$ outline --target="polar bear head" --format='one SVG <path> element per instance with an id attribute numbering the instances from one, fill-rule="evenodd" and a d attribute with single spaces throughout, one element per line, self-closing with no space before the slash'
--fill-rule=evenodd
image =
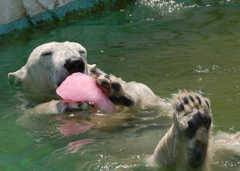
<path id="1" fill-rule="evenodd" d="M 59 43 L 57 42 L 52 42 L 41 45 L 34 49 L 32 53 L 31 53 L 25 66 L 24 66 L 19 70 L 15 72 L 8 74 L 9 81 L 15 84 L 21 84 L 23 87 L 28 89 L 37 93 L 52 95 L 56 95 L 55 89 L 72 73 L 79 72 L 89 75 L 89 67 L 86 59 L 87 53 L 85 48 L 78 43 L 68 42 Z"/>

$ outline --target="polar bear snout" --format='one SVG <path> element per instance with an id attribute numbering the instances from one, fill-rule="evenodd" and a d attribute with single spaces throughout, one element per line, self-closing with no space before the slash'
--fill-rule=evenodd
<path id="1" fill-rule="evenodd" d="M 67 71 L 68 72 L 71 74 L 77 72 L 81 72 L 82 74 L 85 70 L 85 66 L 84 62 L 80 57 L 79 59 L 73 58 L 69 58 L 71 59 L 67 59 L 64 65 L 64 67 Z"/>

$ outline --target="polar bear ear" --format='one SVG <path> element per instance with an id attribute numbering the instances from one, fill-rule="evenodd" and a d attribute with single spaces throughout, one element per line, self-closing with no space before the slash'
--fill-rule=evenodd
<path id="1" fill-rule="evenodd" d="M 26 67 L 24 66 L 19 70 L 15 72 L 9 73 L 8 72 L 8 77 L 9 83 L 16 84 L 20 83 L 21 84 L 25 78 L 26 74 Z"/>

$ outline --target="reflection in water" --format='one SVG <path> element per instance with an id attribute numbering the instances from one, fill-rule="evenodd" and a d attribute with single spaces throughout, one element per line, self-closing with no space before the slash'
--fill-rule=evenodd
<path id="1" fill-rule="evenodd" d="M 82 147 L 87 144 L 93 143 L 95 140 L 96 139 L 83 139 L 85 140 L 81 140 L 69 143 L 68 147 L 66 148 L 72 152 L 70 153 L 74 153 L 76 152 Z M 85 150 L 80 154 L 84 154 L 86 151 L 90 151 L 89 150 Z"/>
<path id="2" fill-rule="evenodd" d="M 69 119 L 65 119 L 66 117 L 62 115 L 63 116 L 59 116 L 57 119 L 62 121 L 63 122 L 65 123 L 61 124 L 60 125 L 60 130 L 64 137 L 67 136 L 75 135 L 83 133 L 89 130 L 94 124 L 93 124 L 86 122 L 83 123 L 81 120 L 71 118 Z M 68 116 L 67 118 L 69 118 Z"/>

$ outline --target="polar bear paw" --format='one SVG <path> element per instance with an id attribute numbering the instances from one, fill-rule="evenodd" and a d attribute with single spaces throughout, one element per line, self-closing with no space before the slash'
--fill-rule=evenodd
<path id="1" fill-rule="evenodd" d="M 104 73 L 104 72 L 97 68 L 94 68 L 90 70 L 90 71 L 94 79 L 95 77 L 96 81 L 97 84 L 99 88 L 100 87 L 105 95 L 109 97 L 112 96 L 119 96 L 121 94 L 122 90 L 121 82 L 124 82 L 121 79 L 116 77 L 112 75 L 108 75 Z"/>
<path id="2" fill-rule="evenodd" d="M 102 75 L 97 78 L 97 84 L 108 97 L 112 95 L 117 95 L 121 92 L 120 91 L 122 88 L 120 84 L 117 80 L 117 78 L 111 75 Z"/>
<path id="3" fill-rule="evenodd" d="M 175 96 L 174 101 L 174 108 L 175 118 L 178 122 L 174 124 L 176 124 L 183 130 L 188 138 L 193 138 L 196 132 L 200 127 L 205 127 L 208 131 L 211 125 L 211 114 L 210 103 L 208 99 L 202 97 L 200 94 L 192 92 L 193 91 L 182 90 L 180 93 Z"/>
<path id="4" fill-rule="evenodd" d="M 126 97 L 126 94 L 129 94 L 124 90 L 123 85 L 126 83 L 120 78 L 118 78 L 112 75 L 108 75 L 104 74 L 105 75 L 100 75 L 96 80 L 98 87 L 100 87 L 105 95 L 108 96 L 111 101 L 115 104 L 117 104 L 125 106 L 131 106 L 135 103 L 132 100 Z"/>
<path id="5" fill-rule="evenodd" d="M 209 100 L 201 96 L 200 94 L 192 92 L 193 91 L 182 90 L 176 95 L 173 101 L 174 113 L 173 118 L 174 116 L 174 124 L 178 129 L 179 134 L 181 134 L 185 137 L 187 144 L 189 163 L 191 167 L 196 168 L 200 167 L 204 163 L 207 153 L 211 125 L 212 119 L 211 113 L 210 104 Z"/>
<path id="6" fill-rule="evenodd" d="M 120 78 L 118 78 L 113 75 L 108 75 L 104 73 L 104 72 L 97 68 L 93 68 L 95 69 L 91 69 L 90 71 L 92 75 L 96 80 L 97 85 L 101 88 L 104 94 L 115 104 L 126 106 L 130 106 L 134 105 L 134 101 L 133 100 L 129 94 L 129 90 L 130 92 L 131 90 L 129 85 L 126 86 L 127 83 Z M 128 91 L 127 92 L 126 87 L 128 87 Z"/>
<path id="7" fill-rule="evenodd" d="M 76 102 L 70 101 L 69 101 L 62 100 L 58 101 L 56 105 L 59 112 L 62 113 L 71 112 L 78 111 L 89 110 L 94 107 L 94 103 L 89 101 L 80 102 Z"/>

